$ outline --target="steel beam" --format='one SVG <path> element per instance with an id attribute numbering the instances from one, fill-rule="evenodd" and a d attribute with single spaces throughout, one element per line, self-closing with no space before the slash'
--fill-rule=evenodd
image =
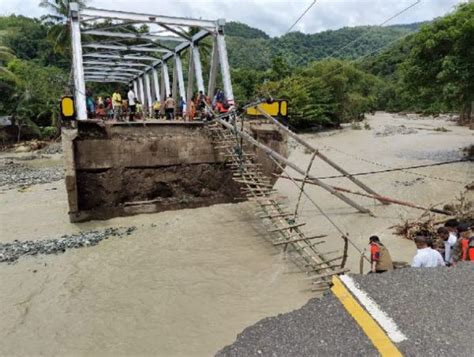
<path id="1" fill-rule="evenodd" d="M 86 92 L 83 68 L 83 62 L 81 40 L 79 6 L 77 3 L 70 3 L 70 24 L 71 32 L 72 54 L 72 58 L 74 78 L 74 83 L 75 105 L 78 120 L 87 120 L 86 95 L 85 90 Z"/>
<path id="2" fill-rule="evenodd" d="M 143 76 L 142 76 L 138 77 L 138 79 L 139 95 L 140 101 L 143 107 L 145 104 L 145 98 L 144 89 Z"/>
<path id="3" fill-rule="evenodd" d="M 196 43 L 192 47 L 192 51 L 194 67 L 195 72 L 196 82 L 198 89 L 198 91 L 203 91 L 201 92 L 205 93 L 203 78 L 202 72 L 202 68 L 200 56 L 199 47 Z"/>
<path id="4" fill-rule="evenodd" d="M 155 100 L 160 100 L 161 96 L 160 95 L 160 88 L 158 76 L 158 73 L 155 67 L 153 67 L 152 70 L 153 81 L 155 96 Z"/>
<path id="5" fill-rule="evenodd" d="M 151 113 L 153 104 L 151 92 L 150 78 L 149 74 L 145 73 L 144 74 L 145 83 L 146 97 L 147 101 L 148 113 Z"/>
<path id="6" fill-rule="evenodd" d="M 133 75 L 117 72 L 109 72 L 91 71 L 85 71 L 84 74 L 87 75 L 96 75 L 113 76 L 117 76 L 128 79 L 132 79 L 133 77 Z"/>
<path id="7" fill-rule="evenodd" d="M 175 65 L 174 64 L 173 69 L 172 84 L 171 91 L 172 95 L 175 100 L 175 102 L 178 98 L 178 90 L 177 73 L 177 69 Z"/>
<path id="8" fill-rule="evenodd" d="M 180 37 L 172 36 L 152 35 L 148 34 L 132 33 L 125 33 L 108 31 L 96 30 L 83 30 L 82 33 L 90 35 L 117 38 L 143 39 L 148 40 L 153 42 L 156 41 L 167 41 L 182 42 L 187 41 Z"/>
<path id="9" fill-rule="evenodd" d="M 117 66 L 136 67 L 145 67 L 149 68 L 150 66 L 151 65 L 142 63 L 134 62 L 129 62 L 109 61 L 96 61 L 93 60 L 89 61 L 85 61 L 82 63 L 89 65 L 99 65 L 110 66 L 114 65 Z"/>
<path id="10" fill-rule="evenodd" d="M 212 32 L 207 31 L 205 30 L 201 30 L 193 36 L 191 41 L 188 41 L 181 44 L 176 47 L 174 51 L 175 54 L 178 54 L 185 50 L 193 44 L 191 43 L 197 43 L 201 40 L 208 36 L 212 35 Z M 162 60 L 165 61 L 171 58 L 174 54 L 172 52 L 171 54 L 167 54 L 163 56 Z"/>
<path id="11" fill-rule="evenodd" d="M 85 82 L 89 82 L 106 83 L 128 83 L 128 82 L 124 80 L 115 79 L 111 79 L 93 78 L 87 78 L 86 77 Z"/>
<path id="12" fill-rule="evenodd" d="M 137 79 L 134 79 L 133 82 L 133 89 L 135 96 L 136 99 L 138 96 L 138 83 Z"/>
<path id="13" fill-rule="evenodd" d="M 208 93 L 207 93 L 211 98 L 212 99 L 215 93 L 215 90 L 217 77 L 219 65 L 219 57 L 217 43 L 215 38 L 214 37 L 213 44 L 211 58 L 210 72 L 209 76 L 208 89 Z"/>
<path id="14" fill-rule="evenodd" d="M 170 94 L 170 84 L 168 67 L 165 61 L 162 64 L 162 81 L 164 84 L 165 95 L 167 98 Z"/>
<path id="15" fill-rule="evenodd" d="M 156 48 L 135 46 L 128 46 L 110 45 L 106 45 L 98 43 L 87 43 L 82 46 L 82 47 L 98 49 L 105 49 L 121 51 L 126 51 L 147 52 L 155 52 L 168 53 L 171 51 L 160 48 Z"/>
<path id="16" fill-rule="evenodd" d="M 181 58 L 180 57 L 178 53 L 176 56 L 175 54 L 175 66 L 176 70 L 177 78 L 179 93 L 179 97 L 183 98 L 184 103 L 187 103 L 186 98 L 184 80 L 182 64 Z"/>
<path id="17" fill-rule="evenodd" d="M 147 61 L 156 61 L 158 57 L 144 56 L 124 55 L 115 54 L 115 55 L 99 53 L 87 53 L 82 56 L 84 57 L 91 58 L 95 58 L 116 59 L 131 60 L 135 60 L 142 61 L 140 60 Z"/>
<path id="18" fill-rule="evenodd" d="M 186 97 L 188 101 L 192 100 L 193 99 L 194 85 L 194 71 L 193 56 L 192 51 L 189 51 L 188 75 L 188 79 Z"/>
<path id="19" fill-rule="evenodd" d="M 231 80 L 230 70 L 227 53 L 224 35 L 223 33 L 218 33 L 216 37 L 217 45 L 218 46 L 219 60 L 221 67 L 221 72 L 224 90 L 227 99 L 230 105 L 234 105 L 234 98 Z"/>
<path id="20" fill-rule="evenodd" d="M 216 22 L 208 20 L 195 19 L 163 16 L 151 14 L 135 13 L 113 10 L 109 10 L 85 7 L 85 8 L 81 9 L 81 14 L 85 16 L 106 18 L 129 21 L 163 24 L 168 25 L 187 26 L 207 28 L 212 29 L 216 27 Z"/>
<path id="21" fill-rule="evenodd" d="M 114 71 L 116 71 L 125 72 L 138 74 L 136 73 L 142 73 L 142 71 L 137 69 L 132 68 L 118 67 L 102 67 L 88 66 L 84 66 L 84 71 L 89 70 L 97 70 L 109 72 Z"/>

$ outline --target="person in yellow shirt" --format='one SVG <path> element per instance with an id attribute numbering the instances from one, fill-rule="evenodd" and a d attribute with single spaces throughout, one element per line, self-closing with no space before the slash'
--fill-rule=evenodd
<path id="1" fill-rule="evenodd" d="M 114 116 L 114 120 L 119 120 L 121 119 L 122 109 L 122 98 L 118 86 L 112 96 L 112 103 Z"/>
<path id="2" fill-rule="evenodd" d="M 158 99 L 154 102 L 153 106 L 154 116 L 155 119 L 159 119 L 160 118 L 160 114 L 161 104 L 159 100 Z"/>

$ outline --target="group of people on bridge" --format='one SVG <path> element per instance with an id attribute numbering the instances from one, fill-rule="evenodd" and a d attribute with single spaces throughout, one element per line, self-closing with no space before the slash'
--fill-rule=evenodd
<path id="1" fill-rule="evenodd" d="M 230 107 L 223 90 L 217 89 L 216 93 L 212 99 L 201 91 L 194 94 L 186 104 L 181 96 L 177 101 L 171 93 L 161 104 L 160 99 L 156 99 L 149 108 L 144 107 L 142 102 L 138 99 L 132 87 L 129 87 L 127 94 L 124 98 L 118 86 L 111 96 L 101 97 L 103 96 L 94 97 L 91 91 L 87 89 L 86 96 L 86 104 L 89 119 L 96 119 L 122 121 L 130 121 L 150 119 L 185 120 L 211 120 L 215 114 L 224 114 L 228 112 Z"/>
<path id="2" fill-rule="evenodd" d="M 426 268 L 442 266 L 455 266 L 458 262 L 465 261 L 474 262 L 474 241 L 473 222 L 459 222 L 455 219 L 449 219 L 443 226 L 438 228 L 434 236 L 428 232 L 422 231 L 415 235 L 414 241 L 417 248 L 417 252 L 412 261 L 411 267 L 416 268 Z M 371 256 L 371 272 L 376 273 L 381 273 L 395 269 L 388 249 L 383 245 L 378 236 L 371 236 L 369 240 Z"/>

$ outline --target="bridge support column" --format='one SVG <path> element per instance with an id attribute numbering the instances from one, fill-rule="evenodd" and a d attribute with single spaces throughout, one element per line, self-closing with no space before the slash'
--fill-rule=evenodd
<path id="1" fill-rule="evenodd" d="M 177 72 L 176 67 L 174 64 L 173 69 L 172 84 L 171 91 L 173 98 L 174 98 L 176 102 L 178 98 L 178 91 Z"/>
<path id="2" fill-rule="evenodd" d="M 166 98 L 167 97 L 170 95 L 170 83 L 168 67 L 165 61 L 162 64 L 162 81 L 164 84 L 164 89 Z"/>
<path id="3" fill-rule="evenodd" d="M 160 92 L 160 88 L 158 76 L 158 73 L 155 67 L 153 67 L 152 70 L 153 80 L 155 95 L 155 100 L 161 100 Z"/>
<path id="4" fill-rule="evenodd" d="M 76 112 L 76 116 L 78 120 L 87 120 L 85 79 L 84 75 L 82 50 L 80 26 L 79 4 L 75 3 L 70 3 L 71 34 L 72 50 L 72 57 L 74 76 L 74 92 Z"/>
<path id="5" fill-rule="evenodd" d="M 197 44 L 193 44 L 195 45 L 192 45 L 192 53 L 194 65 L 195 74 L 198 91 L 202 91 L 204 94 L 205 92 L 203 79 L 201 62 L 200 56 L 199 47 Z"/>
<path id="6" fill-rule="evenodd" d="M 185 108 L 183 110 L 187 109 L 186 108 L 186 96 L 184 84 L 184 79 L 182 65 L 181 59 L 179 55 L 175 55 L 175 65 L 177 77 L 179 93 L 179 98 L 180 96 L 183 100 L 185 104 Z"/>
<path id="7" fill-rule="evenodd" d="M 215 38 L 213 41 L 213 45 L 211 59 L 211 63 L 209 79 L 208 88 L 208 96 L 212 99 L 214 95 L 218 71 L 219 63 L 219 56 L 217 43 Z"/>
<path id="8" fill-rule="evenodd" d="M 193 55 L 191 49 L 189 52 L 189 58 L 188 75 L 187 92 L 186 97 L 188 101 L 192 100 L 193 99 L 194 85 L 194 74 Z"/>
<path id="9" fill-rule="evenodd" d="M 139 96 L 139 99 L 142 105 L 142 108 L 145 104 L 145 97 L 144 90 L 143 75 L 139 76 L 141 77 L 138 77 Z"/>
<path id="10" fill-rule="evenodd" d="M 152 105 L 153 105 L 151 93 L 151 89 L 149 73 L 144 73 L 143 75 L 145 80 L 145 84 L 146 96 L 147 102 L 148 114 L 152 113 Z"/>
<path id="11" fill-rule="evenodd" d="M 138 88 L 137 79 L 134 79 L 133 82 L 133 89 L 135 97 L 136 98 L 138 98 Z"/>
<path id="12" fill-rule="evenodd" d="M 221 67 L 222 80 L 223 82 L 224 92 L 228 101 L 230 105 L 234 105 L 234 98 L 231 80 L 230 69 L 228 60 L 223 27 L 225 20 L 222 19 L 218 20 L 219 24 L 219 30 L 216 36 L 217 45 L 218 47 L 219 59 Z"/>

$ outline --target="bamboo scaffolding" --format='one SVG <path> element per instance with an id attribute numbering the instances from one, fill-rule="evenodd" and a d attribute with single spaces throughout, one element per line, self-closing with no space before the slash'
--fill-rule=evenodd
<path id="1" fill-rule="evenodd" d="M 256 140 L 250 135 L 244 131 L 238 129 L 222 119 L 217 119 L 221 124 L 228 129 L 237 131 L 238 134 L 244 139 L 249 142 L 253 145 L 259 148 L 278 161 L 285 164 L 302 175 L 305 175 L 305 171 L 290 161 L 267 146 L 261 143 Z M 371 214 L 370 210 L 361 206 L 357 203 L 352 200 L 334 189 L 322 181 L 312 176 L 307 176 L 316 184 L 334 195 L 349 205 L 355 208 L 362 213 L 366 213 Z"/>
<path id="2" fill-rule="evenodd" d="M 338 165 L 323 154 L 316 148 L 310 144 L 288 128 L 282 124 L 276 119 L 267 113 L 257 105 L 256 109 L 266 118 L 270 120 L 277 125 L 277 127 L 284 131 L 296 141 L 303 146 L 309 150 L 314 153 L 322 160 L 353 182 L 355 184 L 370 194 L 379 196 L 376 192 L 356 178 L 354 177 L 347 171 Z M 383 204 L 387 204 L 387 202 L 381 201 Z"/>
<path id="3" fill-rule="evenodd" d="M 274 196 L 274 189 L 271 189 L 270 181 L 258 167 L 262 166 L 251 161 L 252 155 L 246 155 L 242 151 L 220 145 L 220 140 L 232 137 L 236 146 L 242 147 L 242 134 L 238 141 L 239 135 L 232 136 L 228 135 L 224 129 L 217 124 L 217 130 L 213 130 L 213 134 L 217 138 L 214 142 L 215 147 L 220 147 L 220 151 L 225 154 L 223 157 L 227 158 L 227 165 L 234 171 L 233 176 L 234 180 L 244 186 L 241 190 L 247 192 L 246 196 L 260 207 L 260 211 L 256 215 L 261 219 L 268 219 L 275 228 L 268 230 L 272 234 L 270 237 L 277 235 L 284 239 L 273 243 L 276 245 L 284 245 L 285 249 L 290 246 L 294 249 L 291 251 L 298 255 L 303 262 L 315 270 L 316 266 L 320 266 L 319 271 L 324 271 L 329 272 L 333 271 L 334 266 L 326 263 L 323 257 L 324 254 L 317 251 L 314 246 L 323 242 L 311 243 L 311 239 L 324 236 L 307 237 L 300 229 L 305 224 L 304 222 L 296 224 L 291 223 L 285 218 L 292 215 L 279 200 L 285 197 Z"/>

